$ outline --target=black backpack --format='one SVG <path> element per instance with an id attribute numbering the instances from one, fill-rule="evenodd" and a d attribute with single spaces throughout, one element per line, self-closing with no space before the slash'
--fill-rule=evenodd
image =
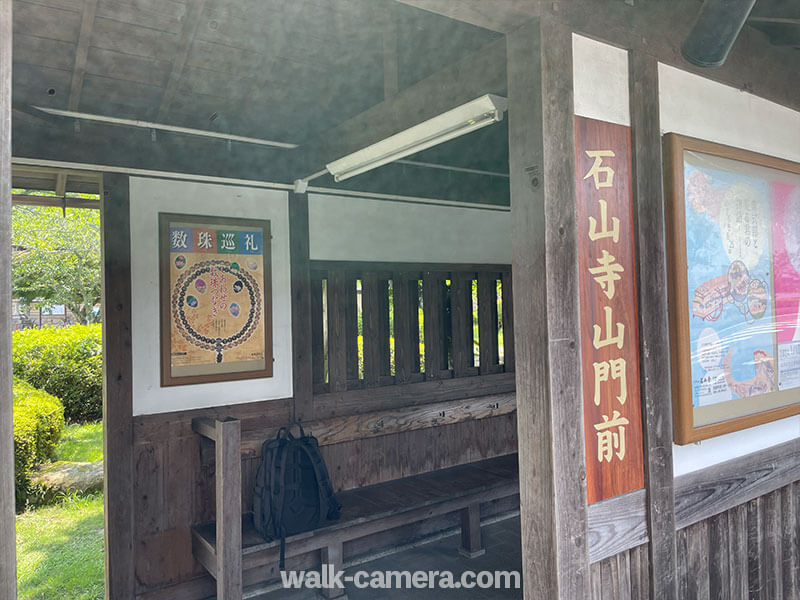
<path id="1" fill-rule="evenodd" d="M 281 539 L 280 569 L 284 569 L 285 537 L 320 527 L 328 520 L 338 520 L 341 506 L 335 499 L 325 463 L 320 453 L 317 438 L 306 434 L 299 424 L 300 437 L 294 437 L 287 427 L 281 427 L 274 439 L 265 441 L 262 446 L 262 460 L 257 474 L 254 492 L 254 524 L 257 531 L 267 540 Z"/>

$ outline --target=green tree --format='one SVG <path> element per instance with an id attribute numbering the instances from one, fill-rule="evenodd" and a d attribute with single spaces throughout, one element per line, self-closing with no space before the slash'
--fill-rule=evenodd
<path id="1" fill-rule="evenodd" d="M 18 206 L 13 209 L 12 222 L 14 252 L 12 260 L 12 294 L 26 305 L 39 300 L 46 308 L 61 303 L 73 313 L 82 325 L 98 321 L 99 317 L 93 310 L 99 304 L 101 296 L 100 230 L 99 211 L 90 209 L 68 209 L 64 215 L 59 208 Z"/>

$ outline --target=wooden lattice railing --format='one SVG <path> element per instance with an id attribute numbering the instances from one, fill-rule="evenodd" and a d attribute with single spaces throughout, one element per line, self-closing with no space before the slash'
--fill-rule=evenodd
<path id="1" fill-rule="evenodd" d="M 314 392 L 321 393 L 514 371 L 513 318 L 510 265 L 422 265 L 374 263 L 337 263 L 316 261 L 311 263 Z"/>

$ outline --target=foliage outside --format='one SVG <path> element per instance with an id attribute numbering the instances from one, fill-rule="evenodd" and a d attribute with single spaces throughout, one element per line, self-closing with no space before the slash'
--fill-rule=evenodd
<path id="1" fill-rule="evenodd" d="M 65 427 L 56 451 L 55 459 L 60 461 L 79 462 L 95 462 L 103 459 L 103 430 L 102 421 L 83 424 L 70 424 Z"/>
<path id="2" fill-rule="evenodd" d="M 15 376 L 59 398 L 63 401 L 65 418 L 69 422 L 95 421 L 102 418 L 102 333 L 100 324 L 87 325 L 75 325 L 64 328 L 29 329 L 14 332 L 12 336 L 13 352 L 13 371 Z"/>
<path id="3" fill-rule="evenodd" d="M 17 510 L 24 508 L 30 491 L 30 478 L 32 470 L 41 463 L 52 458 L 56 447 L 64 427 L 64 409 L 59 399 L 22 381 L 15 379 L 13 385 L 13 426 L 15 469 L 15 487 Z"/>
<path id="4" fill-rule="evenodd" d="M 15 250 L 12 260 L 12 292 L 14 297 L 20 299 L 24 305 L 40 300 L 45 307 L 63 303 L 82 324 L 91 323 L 99 320 L 99 315 L 95 315 L 94 309 L 101 301 L 100 229 L 99 211 L 90 209 L 68 209 L 65 217 L 59 208 L 17 206 L 12 211 L 12 240 Z"/>

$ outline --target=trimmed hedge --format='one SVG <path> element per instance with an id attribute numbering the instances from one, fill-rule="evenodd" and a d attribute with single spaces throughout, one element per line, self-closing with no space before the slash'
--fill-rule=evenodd
<path id="1" fill-rule="evenodd" d="M 68 422 L 84 422 L 102 419 L 102 341 L 100 324 L 76 325 L 62 328 L 27 329 L 13 332 L 13 370 L 15 376 L 61 399 L 64 405 L 65 417 Z"/>
<path id="2" fill-rule="evenodd" d="M 22 381 L 15 378 L 13 385 L 13 426 L 15 469 L 15 486 L 17 509 L 24 508 L 30 489 L 30 478 L 32 470 L 41 463 L 52 458 L 64 427 L 64 407 L 59 399 Z"/>

